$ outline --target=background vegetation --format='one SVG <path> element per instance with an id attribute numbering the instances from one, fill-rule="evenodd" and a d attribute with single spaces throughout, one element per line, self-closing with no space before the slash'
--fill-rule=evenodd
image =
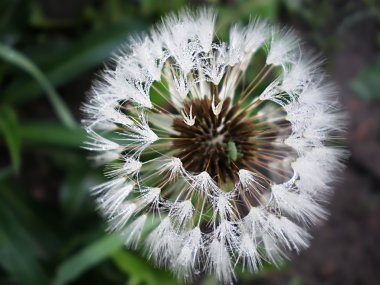
<path id="1" fill-rule="evenodd" d="M 128 1 L 116 0 L 0 0 L 0 284 L 96 284 L 161 285 L 180 284 L 166 271 L 157 269 L 134 252 L 124 250 L 118 238 L 105 233 L 104 224 L 95 212 L 95 206 L 88 192 L 89 187 L 103 180 L 101 170 L 93 167 L 88 159 L 88 153 L 82 149 L 84 134 L 80 126 L 80 106 L 90 85 L 101 65 L 126 39 L 128 35 L 145 30 L 169 11 L 178 9 L 189 3 L 184 0 L 157 1 L 153 0 Z M 308 44 L 323 53 L 328 60 L 326 67 L 341 87 L 342 101 L 350 114 L 352 120 L 347 140 L 352 153 L 347 171 L 337 189 L 337 193 L 331 204 L 332 218 L 317 233 L 312 248 L 279 270 L 268 268 L 256 276 L 239 274 L 238 279 L 240 284 L 375 284 L 380 278 L 378 270 L 380 259 L 378 246 L 380 223 L 379 191 L 380 171 L 380 103 L 380 53 L 380 12 L 375 0 L 340 1 L 286 0 L 223 0 L 203 1 L 190 1 L 192 5 L 209 4 L 219 8 L 220 33 L 225 33 L 228 24 L 237 20 L 247 22 L 251 16 L 260 16 L 284 24 L 294 26 Z M 207 276 L 196 284 L 210 285 L 218 283 Z"/>

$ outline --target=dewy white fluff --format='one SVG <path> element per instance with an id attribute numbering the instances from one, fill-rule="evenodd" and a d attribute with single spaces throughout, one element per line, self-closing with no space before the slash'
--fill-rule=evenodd
<path id="1" fill-rule="evenodd" d="M 85 117 L 83 123 L 88 134 L 87 149 L 96 153 L 95 162 L 106 164 L 106 175 L 109 181 L 94 187 L 92 192 L 102 213 L 108 221 L 110 231 L 120 232 L 126 246 L 136 249 L 143 245 L 148 257 L 174 271 L 179 278 L 190 281 L 198 274 L 213 273 L 222 283 L 231 284 L 235 278 L 234 267 L 240 263 L 246 271 L 257 272 L 266 261 L 279 266 L 291 250 L 297 252 L 308 247 L 310 242 L 309 227 L 319 224 L 328 214 L 323 207 L 346 154 L 339 146 L 340 135 L 345 126 L 345 118 L 336 99 L 336 91 L 321 68 L 320 57 L 304 51 L 294 31 L 279 28 L 259 19 L 252 20 L 247 25 L 237 24 L 231 27 L 228 40 L 222 43 L 215 33 L 216 12 L 212 9 L 184 10 L 177 14 L 172 13 L 148 33 L 131 39 L 124 49 L 113 57 L 113 61 L 94 85 L 84 109 Z M 266 53 L 265 60 L 259 57 Z"/>

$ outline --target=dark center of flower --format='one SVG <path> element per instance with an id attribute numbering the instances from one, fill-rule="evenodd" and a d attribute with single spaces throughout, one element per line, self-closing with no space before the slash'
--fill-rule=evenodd
<path id="1" fill-rule="evenodd" d="M 176 150 L 175 156 L 181 159 L 183 165 L 188 171 L 197 172 L 201 172 L 206 171 L 218 183 L 230 181 L 238 181 L 237 173 L 240 168 L 250 168 L 249 163 L 253 160 L 256 148 L 254 142 L 254 138 L 255 132 L 253 123 L 248 120 L 246 112 L 241 110 L 240 106 L 237 104 L 232 105 L 230 98 L 224 100 L 221 112 L 217 116 L 213 113 L 210 99 L 206 98 L 202 99 L 197 99 L 184 103 L 184 110 L 187 115 L 192 109 L 192 115 L 196 117 L 194 124 L 190 126 L 181 119 L 174 119 L 172 128 L 180 134 L 174 136 L 173 144 Z"/>

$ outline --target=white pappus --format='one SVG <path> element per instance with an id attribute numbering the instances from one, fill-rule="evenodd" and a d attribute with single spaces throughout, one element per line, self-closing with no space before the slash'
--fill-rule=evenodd
<path id="1" fill-rule="evenodd" d="M 233 25 L 226 40 L 220 40 L 216 33 L 217 14 L 215 10 L 205 8 L 196 10 L 186 9 L 169 15 L 147 33 L 130 39 L 121 51 L 113 56 L 112 62 L 93 85 L 87 102 L 83 105 L 84 117 L 83 124 L 89 137 L 84 147 L 95 154 L 95 161 L 106 165 L 105 174 L 109 181 L 94 187 L 92 191 L 100 211 L 108 221 L 109 230 L 121 233 L 126 246 L 132 248 L 144 247 L 146 255 L 158 264 L 169 268 L 180 278 L 190 282 L 197 274 L 213 273 L 223 284 L 234 283 L 236 265 L 240 263 L 245 271 L 258 272 L 264 261 L 279 265 L 291 250 L 297 252 L 308 247 L 311 237 L 308 232 L 309 228 L 318 224 L 328 215 L 324 205 L 347 153 L 341 145 L 341 139 L 346 123 L 336 96 L 336 90 L 323 71 L 321 58 L 305 50 L 294 30 L 280 28 L 260 19 L 253 19 L 247 25 L 239 24 Z"/>

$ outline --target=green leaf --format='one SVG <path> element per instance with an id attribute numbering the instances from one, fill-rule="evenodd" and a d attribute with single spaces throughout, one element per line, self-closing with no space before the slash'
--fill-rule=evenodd
<path id="1" fill-rule="evenodd" d="M 85 131 L 79 127 L 72 129 L 68 129 L 63 127 L 59 124 L 52 122 L 41 121 L 39 122 L 23 122 L 20 126 L 20 135 L 22 140 L 25 144 L 42 145 L 51 145 L 56 146 L 77 148 L 84 145 L 84 142 L 86 139 Z"/>
<path id="2" fill-rule="evenodd" d="M 121 252 L 116 252 L 113 256 L 113 260 L 115 263 L 121 270 L 129 275 L 131 280 L 130 280 L 129 284 L 138 284 L 144 282 L 149 285 L 156 285 L 157 282 L 151 269 L 142 259 L 128 252 L 124 251 L 119 251 Z"/>
<path id="3" fill-rule="evenodd" d="M 45 91 L 48 96 L 50 101 L 58 116 L 64 125 L 70 128 L 75 127 L 76 123 L 74 119 L 65 104 L 60 97 L 43 73 L 39 69 L 35 64 L 22 54 L 17 51 L 6 46 L 0 43 L 0 57 L 9 62 L 21 68 L 25 71 L 29 73 L 40 85 Z"/>
<path id="4" fill-rule="evenodd" d="M 168 272 L 162 269 L 155 268 L 151 264 L 141 257 L 134 253 L 127 251 L 117 251 L 113 256 L 113 260 L 118 267 L 123 271 L 128 274 L 130 279 L 128 284 L 131 285 L 143 284 L 152 285 L 159 285 L 163 284 L 168 285 L 177 285 L 181 284 Z"/>
<path id="5" fill-rule="evenodd" d="M 352 89 L 358 96 L 364 100 L 368 101 L 373 100 L 380 100 L 380 79 L 379 81 L 380 75 L 380 58 L 377 61 L 371 64 L 362 70 L 356 78 L 352 81 L 350 85 Z"/>
<path id="6" fill-rule="evenodd" d="M 12 161 L 13 171 L 18 172 L 20 167 L 21 161 L 21 154 L 20 156 L 21 148 L 21 143 L 19 131 L 19 126 L 16 114 L 13 109 L 8 107 L 0 109 L 0 135 L 4 136 L 7 145 L 9 150 L 10 156 Z"/>
<path id="7" fill-rule="evenodd" d="M 57 274 L 53 283 L 53 284 L 58 285 L 67 284 L 74 280 L 86 271 L 91 268 L 95 266 L 102 261 L 108 258 L 113 254 L 122 248 L 123 243 L 119 236 L 113 235 L 109 235 L 97 241 L 85 248 L 80 252 L 62 263 L 58 268 Z"/>

